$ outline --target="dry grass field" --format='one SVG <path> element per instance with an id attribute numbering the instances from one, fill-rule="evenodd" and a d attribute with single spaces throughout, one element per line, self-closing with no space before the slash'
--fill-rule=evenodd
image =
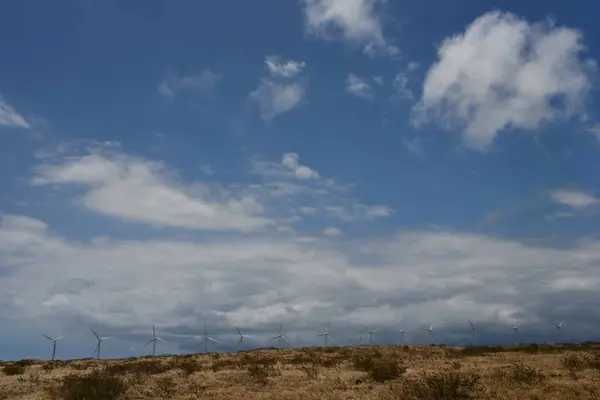
<path id="1" fill-rule="evenodd" d="M 451 347 L 407 347 L 399 346 L 310 348 L 288 350 L 266 349 L 239 353 L 157 357 L 119 360 L 83 360 L 48 362 L 26 360 L 0 365 L 0 399 L 103 399 L 378 399 L 516 399 L 600 399 L 600 344 L 583 345 L 455 348 Z"/>

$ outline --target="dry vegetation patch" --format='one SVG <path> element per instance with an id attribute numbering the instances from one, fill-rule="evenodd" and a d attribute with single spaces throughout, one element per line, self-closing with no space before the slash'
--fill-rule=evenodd
<path id="1" fill-rule="evenodd" d="M 25 360 L 0 364 L 0 399 L 91 399 L 290 399 L 371 399 L 375 400 L 498 399 L 600 399 L 600 347 L 594 344 L 580 345 L 452 348 L 436 346 L 419 347 L 397 346 L 332 348 L 315 348 L 282 350 L 268 349 L 236 353 L 161 357 L 117 360 L 83 360 L 48 362 Z"/>

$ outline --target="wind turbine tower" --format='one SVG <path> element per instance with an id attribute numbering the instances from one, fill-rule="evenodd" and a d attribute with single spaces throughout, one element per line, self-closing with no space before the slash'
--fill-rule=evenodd
<path id="1" fill-rule="evenodd" d="M 93 333 L 97 339 L 98 340 L 97 345 L 95 351 L 97 354 L 97 358 L 99 361 L 100 357 L 100 350 L 102 341 L 113 338 L 111 337 L 101 337 L 97 334 L 93 328 L 90 328 Z"/>
<path id="2" fill-rule="evenodd" d="M 431 345 L 433 345 L 433 325 L 429 325 L 431 326 L 428 328 L 424 328 L 425 331 L 428 332 Z"/>
<path id="3" fill-rule="evenodd" d="M 280 323 L 279 332 L 277 335 L 272 338 L 272 340 L 276 340 L 277 338 L 279 347 L 281 347 L 281 344 L 282 340 L 286 342 L 289 346 L 290 344 L 290 343 L 286 336 L 283 333 L 283 327 L 282 323 Z"/>
<path id="4" fill-rule="evenodd" d="M 235 327 L 240 337 L 240 338 L 238 342 L 238 347 L 240 351 L 243 350 L 243 340 L 246 338 L 252 338 L 253 336 L 241 334 L 243 333 L 241 331 L 237 326 Z"/>
<path id="5" fill-rule="evenodd" d="M 374 334 L 375 333 L 381 329 L 379 328 L 378 328 L 371 330 L 370 329 L 367 325 L 363 324 L 363 325 L 368 332 L 369 334 L 369 344 L 372 345 L 374 344 L 373 338 Z"/>
<path id="6" fill-rule="evenodd" d="M 401 329 L 400 331 L 395 334 L 400 335 L 401 339 L 401 343 L 404 347 L 405 343 L 405 340 L 406 334 L 404 330 L 405 329 Z"/>
<path id="7" fill-rule="evenodd" d="M 63 336 L 59 336 L 56 338 L 51 338 L 51 337 L 44 334 L 41 335 L 43 336 L 49 340 L 50 340 L 53 342 L 52 353 L 52 359 L 50 360 L 54 361 L 55 360 L 55 356 L 57 343 Z"/>
<path id="8" fill-rule="evenodd" d="M 156 342 L 159 341 L 164 343 L 168 343 L 168 342 L 161 338 L 157 336 L 156 335 L 155 325 L 153 323 L 153 339 L 152 339 L 144 345 L 144 347 L 148 346 L 151 343 L 153 343 L 153 347 L 152 354 L 153 358 L 156 354 Z"/>
<path id="9" fill-rule="evenodd" d="M 326 330 L 322 333 L 317 335 L 319 337 L 324 337 L 324 344 L 326 348 L 328 345 L 328 340 L 331 340 L 332 343 L 336 345 L 337 344 L 328 332 L 329 326 L 328 326 L 324 329 Z"/>
<path id="10" fill-rule="evenodd" d="M 472 343 L 474 347 L 476 344 L 476 330 L 475 326 L 470 319 L 468 320 L 472 334 Z"/>
<path id="11" fill-rule="evenodd" d="M 204 352 L 205 354 L 208 353 L 208 342 L 210 341 L 214 343 L 218 344 L 219 342 L 212 338 L 208 336 L 206 326 L 204 326 L 204 336 L 202 339 L 196 347 L 198 347 L 203 344 L 204 344 Z"/>
<path id="12" fill-rule="evenodd" d="M 520 344 L 519 336 L 520 332 L 519 323 L 519 319 L 517 319 L 515 324 L 512 328 L 516 338 L 516 346 L 519 346 Z"/>
<path id="13" fill-rule="evenodd" d="M 562 338 L 561 331 L 563 324 L 564 321 L 562 321 L 558 324 L 554 323 L 551 324 L 557 329 L 558 341 L 556 342 L 560 342 Z"/>

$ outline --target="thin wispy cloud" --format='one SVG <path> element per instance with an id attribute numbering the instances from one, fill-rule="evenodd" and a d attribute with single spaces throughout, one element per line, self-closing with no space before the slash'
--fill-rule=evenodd
<path id="1" fill-rule="evenodd" d="M 30 123 L 20 114 L 12 107 L 0 96 L 0 125 L 16 127 L 27 129 L 31 127 Z"/>
<path id="2" fill-rule="evenodd" d="M 261 78 L 258 88 L 249 94 L 249 99 L 257 104 L 262 119 L 266 121 L 270 121 L 279 115 L 290 111 L 300 105 L 307 93 L 307 79 L 298 77 L 305 67 L 305 63 L 291 60 L 285 61 L 279 57 L 275 56 L 268 56 L 265 62 L 270 76 Z"/>
<path id="3" fill-rule="evenodd" d="M 185 93 L 189 93 L 206 96 L 212 93 L 222 77 L 221 75 L 214 72 L 209 69 L 205 69 L 199 75 L 170 76 L 157 86 L 157 90 L 160 95 L 171 100 L 175 98 L 178 94 Z"/>

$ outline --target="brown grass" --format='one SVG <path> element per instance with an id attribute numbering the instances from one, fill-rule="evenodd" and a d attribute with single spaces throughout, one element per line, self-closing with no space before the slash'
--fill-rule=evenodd
<path id="1" fill-rule="evenodd" d="M 342 348 L 315 348 L 284 350 L 266 349 L 240 353 L 161 357 L 103 361 L 83 360 L 48 362 L 27 360 L 0 364 L 0 399 L 61 399 L 86 400 L 137 399 L 380 399 L 436 400 L 441 399 L 583 399 L 600 399 L 600 345 L 589 344 L 582 346 L 547 346 L 471 348 L 393 346 Z"/>

